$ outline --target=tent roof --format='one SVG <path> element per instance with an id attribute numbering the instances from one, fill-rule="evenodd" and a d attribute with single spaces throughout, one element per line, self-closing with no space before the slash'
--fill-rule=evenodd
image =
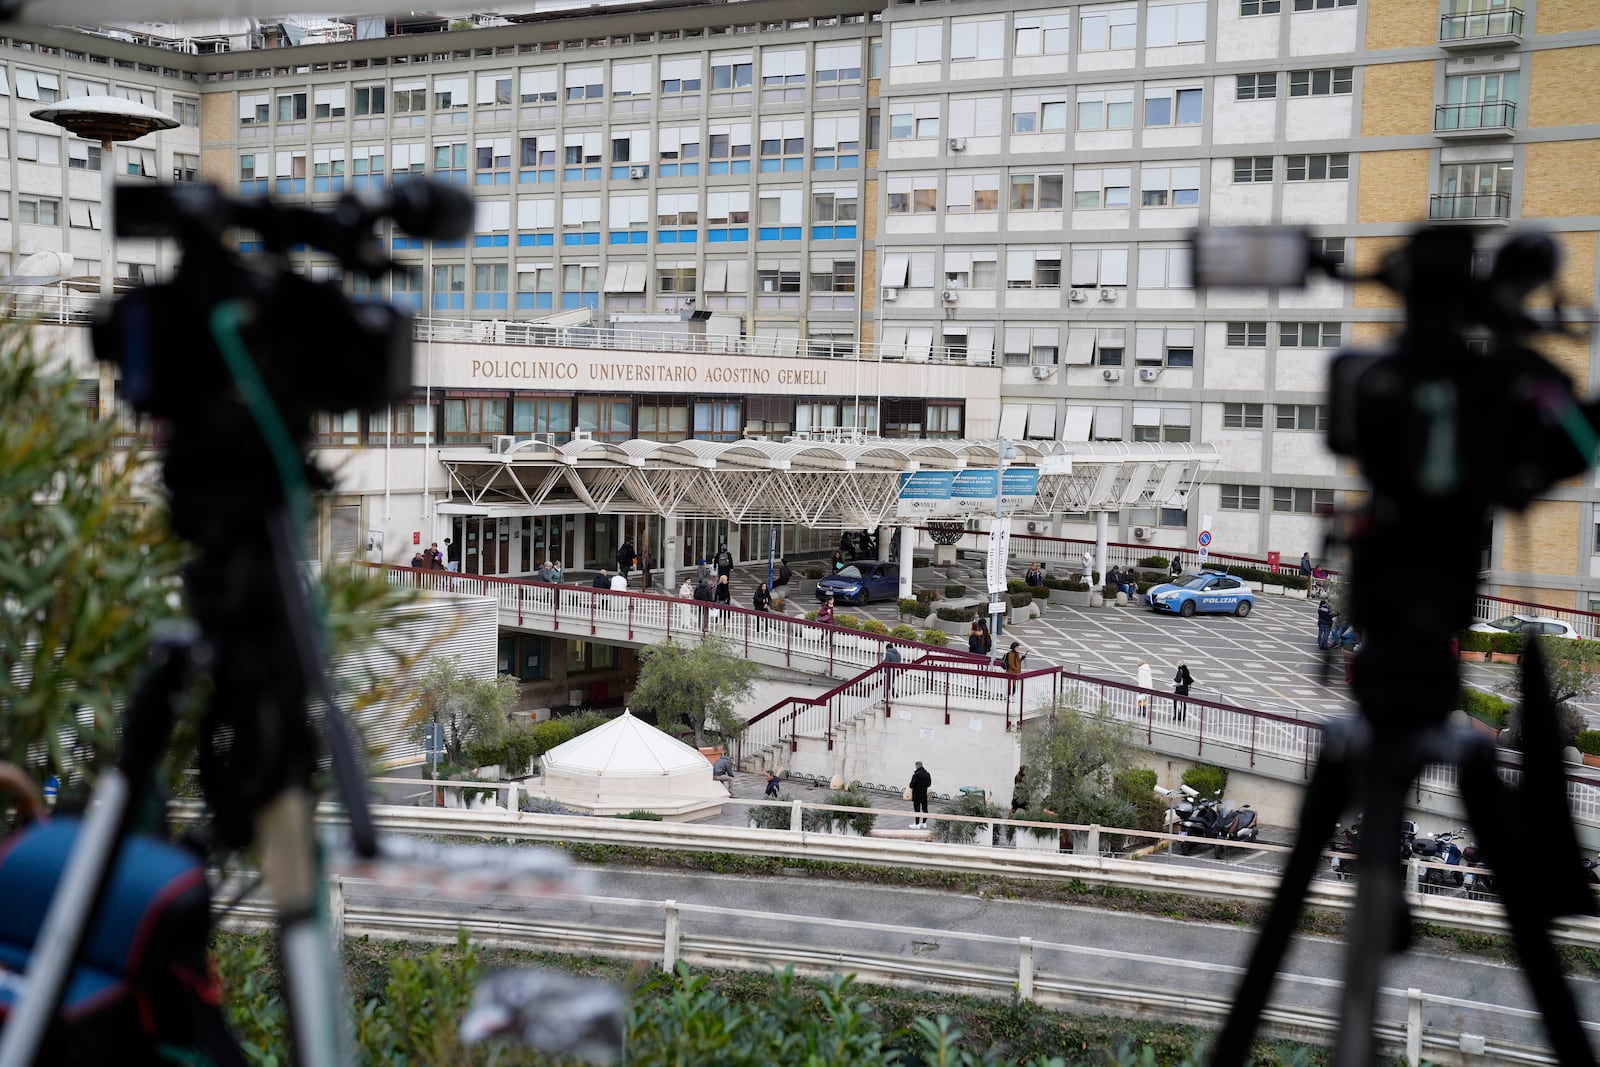
<path id="1" fill-rule="evenodd" d="M 697 771 L 709 772 L 709 763 L 699 751 L 635 717 L 626 709 L 623 715 L 552 749 L 543 755 L 544 766 L 573 772 L 608 776 L 623 775 L 674 775 Z"/>

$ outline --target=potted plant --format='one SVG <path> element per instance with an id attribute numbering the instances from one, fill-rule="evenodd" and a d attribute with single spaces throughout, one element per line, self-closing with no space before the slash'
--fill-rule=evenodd
<path id="1" fill-rule="evenodd" d="M 875 816 L 871 812 L 872 805 L 870 799 L 855 784 L 847 789 L 830 793 L 823 799 L 822 804 L 838 807 L 860 809 L 859 811 L 805 810 L 802 816 L 802 830 L 809 832 L 819 832 L 864 837 L 870 836 L 875 823 Z"/>
<path id="2" fill-rule="evenodd" d="M 797 587 L 797 594 L 803 596 L 814 596 L 818 582 L 827 574 L 822 567 L 808 567 L 802 571 L 802 576 L 793 582 Z"/>
<path id="3" fill-rule="evenodd" d="M 990 822 L 973 822 L 950 820 L 933 820 L 931 828 L 933 840 L 954 844 L 987 847 L 993 844 L 994 823 Z M 961 792 L 957 798 L 940 809 L 942 814 L 965 816 L 974 818 L 997 819 L 1004 817 L 1005 811 L 988 801 L 985 792 Z"/>
<path id="4" fill-rule="evenodd" d="M 1014 828 L 1013 842 L 1016 848 L 1027 851 L 1057 852 L 1061 850 L 1062 831 L 1055 827 L 1040 827 L 1018 826 Z M 1060 819 L 1056 814 L 1042 808 L 1020 809 L 1012 813 L 1013 820 L 1026 822 L 1059 823 Z"/>
<path id="5" fill-rule="evenodd" d="M 1068 581 L 1061 584 L 1062 600 L 1066 605 L 1078 607 L 1091 607 L 1091 595 L 1089 583 L 1078 581 Z"/>
<path id="6" fill-rule="evenodd" d="M 1583 756 L 1583 764 L 1590 766 L 1600 766 L 1600 731 L 1592 730 L 1586 730 L 1579 733 L 1575 740 L 1575 746 Z"/>

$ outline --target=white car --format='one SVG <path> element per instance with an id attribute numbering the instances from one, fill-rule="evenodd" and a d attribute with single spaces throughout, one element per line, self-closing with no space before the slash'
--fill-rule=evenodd
<path id="1" fill-rule="evenodd" d="M 1582 636 L 1569 624 L 1558 618 L 1517 614 L 1510 614 L 1490 622 L 1473 624 L 1468 629 L 1473 632 L 1492 633 L 1515 633 L 1527 636 L 1547 636 L 1568 639 L 1578 639 Z"/>

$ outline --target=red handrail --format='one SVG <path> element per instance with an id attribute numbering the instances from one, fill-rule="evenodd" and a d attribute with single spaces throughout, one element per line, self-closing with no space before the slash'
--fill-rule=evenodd
<path id="1" fill-rule="evenodd" d="M 1093 548 L 1098 544 L 1092 539 L 1056 537 L 1046 535 L 1013 533 L 1011 537 L 1014 558 L 1027 558 L 1026 542 L 1044 542 Z M 1158 554 L 1169 555 L 1174 552 L 1185 553 L 1192 558 L 1195 552 L 1193 548 L 1165 546 L 1139 542 L 1108 542 L 1106 547 L 1126 549 L 1145 555 Z M 1228 561 L 1270 572 L 1272 564 L 1266 559 L 1226 553 L 1209 552 L 1207 560 Z M 1280 560 L 1277 573 L 1298 574 L 1299 560 Z M 963 532 L 963 536 L 987 536 L 987 530 L 971 529 Z M 1340 572 L 1324 568 L 1327 577 L 1337 577 Z M 916 528 L 920 531 L 928 531 L 928 526 Z"/>

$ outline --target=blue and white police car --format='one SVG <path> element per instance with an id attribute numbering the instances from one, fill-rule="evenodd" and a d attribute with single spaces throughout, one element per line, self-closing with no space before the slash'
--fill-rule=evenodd
<path id="1" fill-rule="evenodd" d="M 1246 616 L 1253 610 L 1255 596 L 1242 580 L 1220 572 L 1201 572 L 1181 577 L 1175 581 L 1150 588 L 1145 595 L 1145 604 L 1154 611 L 1174 613 L 1188 618 L 1198 612 L 1232 613 L 1241 617 Z"/>

